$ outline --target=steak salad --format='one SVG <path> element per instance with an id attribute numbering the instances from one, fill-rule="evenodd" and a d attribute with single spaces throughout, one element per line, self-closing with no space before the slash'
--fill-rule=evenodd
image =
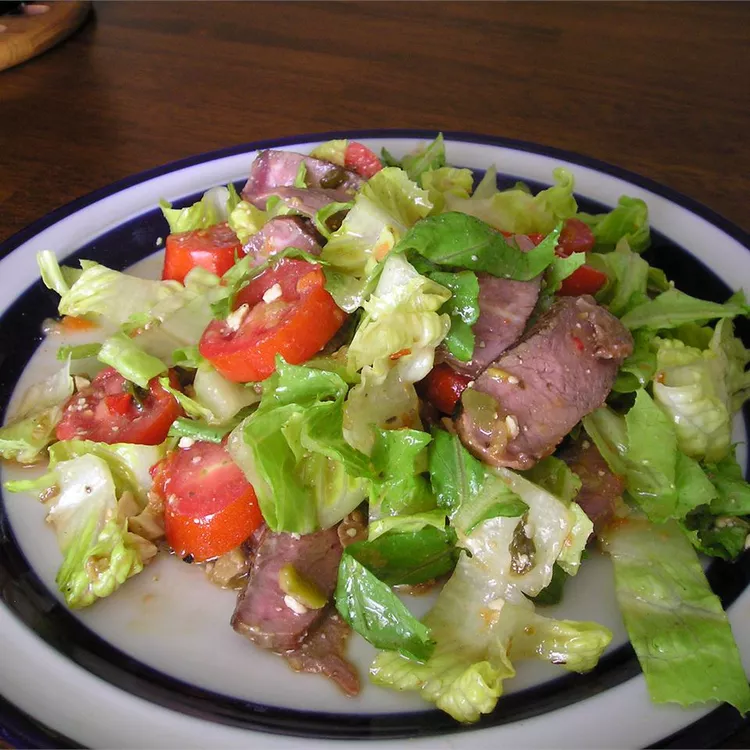
<path id="1" fill-rule="evenodd" d="M 544 660 L 576 673 L 593 670 L 613 636 L 603 624 L 545 617 L 544 607 L 564 597 L 565 585 L 595 549 L 612 557 L 617 601 L 653 700 L 688 705 L 718 700 L 750 710 L 750 691 L 727 617 L 707 581 L 698 554 L 734 561 L 748 546 L 750 495 L 731 442 L 732 419 L 750 393 L 749 352 L 734 332 L 733 319 L 750 311 L 741 291 L 722 304 L 697 299 L 678 290 L 640 255 L 649 245 L 647 205 L 625 195 L 610 213 L 579 212 L 571 173 L 556 168 L 553 186 L 534 194 L 523 183 L 500 191 L 494 166 L 477 182 L 473 171 L 447 166 L 442 135 L 436 141 L 400 160 L 345 140 L 324 143 L 307 155 L 274 149 L 260 152 L 240 193 L 231 185 L 211 189 L 195 204 L 180 208 L 161 203 L 168 229 L 162 279 L 143 279 L 88 261 L 66 268 L 47 250 L 37 256 L 43 282 L 60 296 L 59 315 L 48 335 L 59 337 L 60 372 L 31 388 L 0 433 L 0 456 L 21 464 L 45 464 L 43 473 L 5 483 L 6 490 L 39 494 L 63 555 L 56 582 L 69 607 L 80 608 L 112 595 L 159 554 L 172 553 L 239 595 L 226 623 L 256 646 L 281 655 L 294 670 L 323 674 L 352 697 L 360 691 L 360 677 L 346 656 L 352 630 L 378 649 L 368 676 L 378 686 L 417 693 L 462 723 L 492 712 L 521 659 Z M 411 614 L 408 594 L 435 587 L 436 602 L 422 620 Z M 91 341 L 79 344 L 69 334 L 83 329 Z"/>

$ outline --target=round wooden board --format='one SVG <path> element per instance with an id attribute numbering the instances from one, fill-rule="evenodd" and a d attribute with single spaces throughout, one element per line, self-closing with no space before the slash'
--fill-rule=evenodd
<path id="1" fill-rule="evenodd" d="M 40 54 L 65 39 L 83 23 L 91 8 L 91 2 L 87 0 L 67 0 L 58 2 L 35 3 L 34 5 L 48 7 L 47 12 L 30 14 L 0 16 L 0 71 L 24 62 Z"/>

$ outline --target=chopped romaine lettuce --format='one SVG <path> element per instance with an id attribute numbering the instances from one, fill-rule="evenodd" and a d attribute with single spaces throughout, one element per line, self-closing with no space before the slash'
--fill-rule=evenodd
<path id="1" fill-rule="evenodd" d="M 218 187 L 212 188 L 205 192 L 201 199 L 190 206 L 180 209 L 173 209 L 170 203 L 165 200 L 159 202 L 168 224 L 171 233 L 178 233 L 207 228 L 221 222 L 227 221 L 229 215 L 239 202 L 239 198 L 233 185 L 225 187 Z"/>
<path id="2" fill-rule="evenodd" d="M 580 212 L 577 217 L 586 223 L 591 229 L 596 239 L 595 250 L 601 252 L 607 252 L 613 249 L 622 239 L 626 240 L 630 248 L 635 252 L 640 253 L 647 249 L 650 243 L 650 233 L 648 221 L 648 206 L 643 200 L 626 196 L 621 196 L 615 209 L 607 213 L 594 215 Z"/>
<path id="3" fill-rule="evenodd" d="M 554 185 L 540 192 L 535 196 L 519 187 L 501 191 L 497 190 L 494 170 L 489 170 L 471 198 L 465 199 L 449 194 L 445 195 L 446 209 L 472 215 L 497 229 L 515 234 L 550 233 L 559 222 L 576 214 L 577 204 L 573 194 L 574 182 L 572 174 L 564 168 L 558 168 L 553 171 Z"/>
<path id="4" fill-rule="evenodd" d="M 0 429 L 0 457 L 25 464 L 37 462 L 42 456 L 44 450 L 54 438 L 54 431 L 62 416 L 64 404 L 74 392 L 74 382 L 70 372 L 70 360 L 60 370 L 41 382 L 33 385 L 25 393 L 12 420 Z"/>
<path id="5" fill-rule="evenodd" d="M 120 517 L 115 485 L 107 463 L 93 454 L 85 454 L 73 459 L 58 463 L 55 468 L 59 492 L 51 504 L 47 519 L 54 527 L 64 559 L 56 578 L 56 582 L 68 605 L 73 608 L 83 607 L 111 594 L 130 577 L 144 569 L 138 547 L 127 532 L 127 519 Z"/>
<path id="6" fill-rule="evenodd" d="M 614 251 L 609 253 L 590 253 L 587 257 L 587 262 L 607 275 L 608 280 L 604 287 L 596 294 L 597 301 L 607 306 L 611 313 L 620 317 L 630 310 L 648 301 L 647 289 L 648 285 L 649 264 L 629 247 L 627 240 L 623 239 L 617 245 Z"/>
<path id="7" fill-rule="evenodd" d="M 248 241 L 250 237 L 260 231 L 270 218 L 268 212 L 257 208 L 252 204 L 241 199 L 231 211 L 228 216 L 228 224 L 243 245 Z"/>
<path id="8" fill-rule="evenodd" d="M 143 351 L 133 339 L 123 334 L 118 334 L 105 340 L 97 356 L 99 361 L 114 368 L 126 379 L 145 389 L 149 387 L 149 381 L 155 377 L 166 372 L 168 368 L 161 360 Z"/>
<path id="9" fill-rule="evenodd" d="M 675 524 L 653 526 L 644 520 L 632 519 L 608 528 L 602 538 L 605 548 L 614 561 L 617 598 L 630 638 L 640 662 L 652 700 L 658 703 L 673 702 L 688 706 L 709 701 L 727 701 L 744 713 L 750 710 L 750 689 L 728 621 L 718 598 L 711 590 L 695 552 Z"/>

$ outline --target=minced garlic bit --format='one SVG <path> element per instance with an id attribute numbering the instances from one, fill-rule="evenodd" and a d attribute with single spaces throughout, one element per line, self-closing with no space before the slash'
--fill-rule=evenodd
<path id="1" fill-rule="evenodd" d="M 284 595 L 284 601 L 285 605 L 296 614 L 301 615 L 308 613 L 308 609 L 296 599 L 289 595 Z"/>
<path id="2" fill-rule="evenodd" d="M 282 291 L 281 287 L 279 283 L 276 283 L 268 289 L 266 291 L 263 295 L 263 302 L 270 303 L 278 299 L 282 296 Z"/>
<path id="3" fill-rule="evenodd" d="M 226 320 L 226 324 L 229 329 L 233 331 L 237 331 L 242 323 L 249 310 L 249 304 L 242 304 L 239 308 L 231 313 Z"/>
<path id="4" fill-rule="evenodd" d="M 179 439 L 178 443 L 178 447 L 182 449 L 187 449 L 193 446 L 195 442 L 191 437 L 184 436 Z"/>
<path id="5" fill-rule="evenodd" d="M 507 415 L 505 419 L 505 424 L 509 434 L 511 438 L 515 438 L 519 433 L 519 425 L 517 419 L 512 415 Z"/>

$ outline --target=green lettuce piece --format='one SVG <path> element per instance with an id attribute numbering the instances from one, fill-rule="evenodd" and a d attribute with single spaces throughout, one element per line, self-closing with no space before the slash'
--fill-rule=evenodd
<path id="1" fill-rule="evenodd" d="M 564 591 L 564 587 L 569 577 L 568 575 L 559 564 L 555 564 L 551 581 L 548 585 L 533 598 L 534 605 L 543 606 L 553 606 L 559 604 L 562 600 Z"/>
<path id="2" fill-rule="evenodd" d="M 345 550 L 340 563 L 335 599 L 336 607 L 343 619 L 360 635 L 377 648 L 400 652 L 409 658 L 423 661 L 429 657 L 434 647 L 428 628 L 417 620 L 387 585 L 381 581 Z"/>
<path id="3" fill-rule="evenodd" d="M 228 216 L 240 200 L 233 185 L 229 185 L 225 187 L 215 187 L 205 192 L 201 199 L 190 206 L 180 209 L 173 209 L 170 203 L 165 200 L 160 200 L 160 205 L 165 218 L 169 225 L 170 233 L 179 233 L 206 228 L 227 220 Z"/>
<path id="4" fill-rule="evenodd" d="M 313 217 L 313 221 L 317 230 L 325 239 L 330 239 L 332 232 L 328 225 L 328 221 L 334 216 L 343 212 L 347 212 L 354 206 L 353 202 L 333 202 L 318 210 Z"/>
<path id="5" fill-rule="evenodd" d="M 441 213 L 445 207 L 445 198 L 446 194 L 467 200 L 472 192 L 474 177 L 472 171 L 468 169 L 461 169 L 450 167 L 441 167 L 436 169 L 430 169 L 422 173 L 420 177 L 420 185 L 429 193 L 429 198 L 433 205 L 433 213 Z"/>
<path id="6" fill-rule="evenodd" d="M 351 369 L 357 371 L 366 366 L 371 367 L 378 378 L 384 380 L 391 368 L 397 368 L 402 379 L 412 383 L 423 379 L 433 366 L 435 349 L 449 332 L 450 316 L 437 312 L 452 296 L 449 290 L 421 275 L 400 255 L 392 255 L 387 258 L 375 292 L 364 305 L 365 313 L 347 351 L 347 360 Z"/>
<path id="7" fill-rule="evenodd" d="M 723 304 L 697 299 L 675 289 L 671 289 L 631 309 L 621 318 L 621 322 L 631 330 L 642 328 L 657 329 L 672 329 L 689 322 L 703 322 L 724 318 L 731 318 L 741 315 L 747 315 L 749 310 L 742 293 L 735 295 Z"/>
<path id="8" fill-rule="evenodd" d="M 396 251 L 406 253 L 409 259 L 421 256 L 437 266 L 489 273 L 495 276 L 519 280 L 529 280 L 537 276 L 550 266 L 555 260 L 555 249 L 561 226 L 554 227 L 548 236 L 538 245 L 528 252 L 524 252 L 484 222 L 464 213 L 450 212 L 426 218 L 410 230 L 398 244 Z"/>
<path id="9" fill-rule="evenodd" d="M 34 463 L 41 458 L 44 450 L 54 439 L 55 429 L 62 416 L 64 405 L 74 392 L 74 383 L 70 373 L 70 360 L 60 370 L 42 381 L 30 387 L 24 395 L 12 420 L 0 429 L 0 457 L 24 464 Z"/>
<path id="10" fill-rule="evenodd" d="M 343 438 L 343 402 L 347 389 L 346 383 L 334 373 L 285 363 L 279 356 L 276 372 L 264 382 L 262 398 L 257 410 L 236 427 L 228 441 L 229 452 L 253 485 L 266 523 L 273 530 L 304 534 L 314 531 L 324 523 L 329 526 L 341 519 L 359 505 L 366 495 L 366 485 L 361 483 L 355 492 L 348 481 L 331 464 L 340 463 L 345 474 L 352 478 L 371 479 L 374 473 L 368 457 L 351 447 Z"/>
<path id="11" fill-rule="evenodd" d="M 331 162 L 341 167 L 345 167 L 345 155 L 348 144 L 348 140 L 344 139 L 335 139 L 323 143 L 311 150 L 309 155 L 314 158 Z"/>
<path id="12" fill-rule="evenodd" d="M 650 233 L 648 221 L 648 206 L 643 200 L 626 196 L 621 196 L 615 209 L 607 213 L 594 215 L 585 213 L 578 213 L 577 217 L 588 225 L 596 238 L 595 250 L 599 252 L 607 252 L 613 249 L 622 239 L 626 240 L 630 248 L 635 252 L 640 253 L 647 249 L 650 243 Z"/>
<path id="13" fill-rule="evenodd" d="M 370 522 L 368 529 L 368 536 L 371 541 L 388 532 L 410 533 L 420 531 L 429 526 L 433 527 L 442 531 L 445 530 L 447 517 L 444 511 L 438 508 L 405 515 L 393 515 L 383 516 Z"/>
<path id="14" fill-rule="evenodd" d="M 145 389 L 148 388 L 149 381 L 168 370 L 167 366 L 159 359 L 143 351 L 133 339 L 123 334 L 118 334 L 105 340 L 97 356 L 99 361 L 114 368 L 126 379 Z"/>
<path id="15" fill-rule="evenodd" d="M 750 529 L 750 524 L 746 518 L 734 516 L 716 516 L 708 509 L 703 507 L 688 515 L 681 525 L 687 536 L 697 551 L 703 554 L 731 561 L 735 560 L 745 551 Z"/>
<path id="16" fill-rule="evenodd" d="M 533 196 L 526 190 L 518 186 L 508 190 L 498 191 L 496 185 L 496 173 L 494 168 L 488 171 L 470 199 L 463 199 L 449 194 L 445 196 L 447 210 L 471 215 L 497 229 L 515 234 L 550 233 L 558 223 L 575 215 L 577 210 L 577 204 L 573 194 L 574 182 L 572 174 L 564 168 L 556 168 L 553 172 L 554 185 Z"/>
<path id="17" fill-rule="evenodd" d="M 627 241 L 623 239 L 617 245 L 614 251 L 609 253 L 590 253 L 587 258 L 588 263 L 607 275 L 608 280 L 604 287 L 596 294 L 597 301 L 606 306 L 612 314 L 620 317 L 630 310 L 648 301 L 648 286 L 649 264 L 629 247 Z"/>
<path id="18" fill-rule="evenodd" d="M 346 547 L 347 553 L 387 585 L 415 585 L 435 579 L 452 571 L 458 557 L 458 551 L 455 545 L 455 537 L 448 529 L 423 524 L 422 528 L 411 531 L 393 529 L 367 541 L 356 542 Z"/>
<path id="19" fill-rule="evenodd" d="M 640 329 L 633 333 L 634 345 L 632 354 L 623 361 L 613 387 L 613 391 L 617 393 L 631 393 L 647 386 L 654 376 L 657 370 L 656 355 L 656 348 L 657 344 L 654 332 L 647 329 Z"/>
<path id="20" fill-rule="evenodd" d="M 477 321 L 479 316 L 479 285 L 476 275 L 470 271 L 465 271 L 454 273 L 437 271 L 429 273 L 430 279 L 451 291 L 452 297 L 440 308 L 439 313 L 450 315 L 451 321 L 451 327 L 444 341 L 445 346 L 451 354 L 461 361 L 469 361 L 473 354 L 475 339 L 472 327 Z"/>
<path id="21" fill-rule="evenodd" d="M 258 208 L 246 201 L 240 200 L 228 215 L 228 223 L 230 227 L 235 233 L 242 244 L 247 243 L 250 237 L 260 231 L 270 218 L 269 213 Z"/>
<path id="22" fill-rule="evenodd" d="M 361 289 L 372 280 L 373 270 L 379 260 L 384 258 L 406 231 L 429 213 L 432 208 L 427 192 L 418 187 L 401 169 L 387 167 L 376 174 L 364 185 L 355 198 L 353 206 L 337 231 L 332 234 L 322 251 L 321 259 L 332 267 L 327 274 L 329 290 L 338 304 L 348 312 L 353 312 L 361 299 Z M 330 283 L 333 275 L 335 283 Z M 348 278 L 346 283 L 341 276 Z"/>
<path id="23" fill-rule="evenodd" d="M 63 291 L 58 308 L 59 314 L 84 317 L 97 321 L 103 320 L 119 326 L 127 322 L 131 316 L 147 313 L 159 303 L 173 297 L 180 297 L 184 290 L 181 284 L 173 281 L 158 281 L 142 279 L 112 270 L 93 262 L 84 260 L 80 262 L 82 271 L 68 289 Z M 40 255 L 37 259 L 39 264 L 48 267 L 46 276 L 49 281 L 49 268 L 57 262 L 54 256 Z M 59 272 L 66 276 L 72 269 L 63 269 Z M 49 287 L 58 292 L 53 285 Z"/>
<path id="24" fill-rule="evenodd" d="M 42 280 L 46 287 L 62 296 L 67 292 L 81 274 L 80 270 L 60 266 L 56 257 L 52 251 L 47 250 L 37 253 L 37 262 L 39 267 Z"/>
<path id="25" fill-rule="evenodd" d="M 468 536 L 478 527 L 491 519 L 503 517 L 512 518 L 520 518 L 529 510 L 529 506 L 503 479 L 487 472 L 479 492 L 466 499 L 452 519 L 452 525 L 457 531 Z"/>
<path id="26" fill-rule="evenodd" d="M 90 343 L 92 344 L 70 345 L 63 345 L 59 347 L 56 354 L 56 358 L 61 361 L 85 359 L 92 357 L 96 357 L 101 348 L 101 343 Z"/>
<path id="27" fill-rule="evenodd" d="M 421 459 L 426 457 L 426 449 L 431 439 L 429 434 L 421 431 L 404 429 L 392 430 L 377 429 L 371 459 L 377 473 L 371 484 L 370 495 L 370 518 L 376 519 L 386 516 L 408 516 L 433 510 L 438 506 L 431 491 L 429 483 L 419 472 Z"/>
<path id="28" fill-rule="evenodd" d="M 574 520 L 572 526 L 556 564 L 569 576 L 576 575 L 579 570 L 588 540 L 593 532 L 593 524 L 583 509 L 576 502 L 572 502 L 569 507 L 569 511 Z"/>
<path id="29" fill-rule="evenodd" d="M 114 482 L 107 463 L 93 454 L 86 454 L 68 461 L 58 462 L 56 469 L 59 491 L 50 508 L 47 519 L 54 527 L 64 559 L 56 578 L 56 582 L 69 607 L 78 608 L 90 605 L 97 599 L 109 596 L 130 577 L 143 570 L 143 563 L 137 547 L 127 532 L 126 519 L 118 518 L 118 501 Z"/>
<path id="30" fill-rule="evenodd" d="M 217 443 L 222 443 L 224 439 L 232 430 L 238 422 L 222 425 L 209 424 L 206 420 L 179 417 L 171 424 L 168 434 L 169 438 L 179 439 L 186 438 L 193 441 L 201 441 Z"/>
<path id="31" fill-rule="evenodd" d="M 468 505 L 480 492 L 485 482 L 486 472 L 483 464 L 466 450 L 456 435 L 452 435 L 441 429 L 434 429 L 432 442 L 429 447 L 429 468 L 431 485 L 439 507 L 444 510 L 452 520 L 462 506 Z"/>
<path id="32" fill-rule="evenodd" d="M 442 589 L 434 606 L 423 620 L 436 644 L 434 653 L 421 665 L 392 652 L 380 652 L 370 668 L 371 679 L 376 684 L 398 690 L 413 690 L 462 723 L 473 722 L 493 710 L 503 690 L 503 681 L 515 674 L 511 658 L 521 631 L 536 622 L 533 606 L 524 595 L 535 596 L 551 582 L 554 563 L 570 530 L 564 505 L 550 494 L 511 471 L 500 469 L 495 474 L 530 507 L 525 521 L 506 517 L 495 517 L 478 526 L 466 537 L 459 533 L 460 542 L 472 555 L 460 557 L 452 576 Z M 537 642 L 521 641 L 518 657 L 546 658 L 572 669 L 590 669 L 608 642 L 606 629 L 591 625 L 543 621 L 542 634 Z M 513 568 L 513 555 L 508 553 L 514 538 L 524 526 L 529 526 L 535 551 L 529 561 L 531 568 L 518 575 Z"/>
<path id="33" fill-rule="evenodd" d="M 750 689 L 728 621 L 717 596 L 712 592 L 696 554 L 675 523 L 655 527 L 641 519 L 609 527 L 603 538 L 604 547 L 614 561 L 616 593 L 625 624 L 645 677 L 651 699 L 656 703 L 673 702 L 686 706 L 713 701 L 726 701 L 745 714 L 750 708 Z"/>
<path id="34" fill-rule="evenodd" d="M 407 174 L 410 179 L 416 182 L 427 172 L 431 170 L 436 170 L 445 167 L 446 159 L 444 139 L 442 133 L 439 133 L 432 143 L 415 153 L 407 154 L 401 161 L 400 166 Z"/>
<path id="35" fill-rule="evenodd" d="M 732 323 L 726 319 L 718 322 L 714 334 L 709 343 L 709 348 L 717 357 L 722 364 L 725 386 L 728 397 L 728 407 L 731 414 L 736 413 L 750 396 L 750 372 L 747 368 L 750 363 L 750 351 L 734 333 Z"/>
<path id="36" fill-rule="evenodd" d="M 711 513 L 731 516 L 750 515 L 750 484 L 744 479 L 742 470 L 733 454 L 725 456 L 719 463 L 705 465 L 706 473 L 709 479 L 717 490 L 717 496 L 711 503 Z"/>

